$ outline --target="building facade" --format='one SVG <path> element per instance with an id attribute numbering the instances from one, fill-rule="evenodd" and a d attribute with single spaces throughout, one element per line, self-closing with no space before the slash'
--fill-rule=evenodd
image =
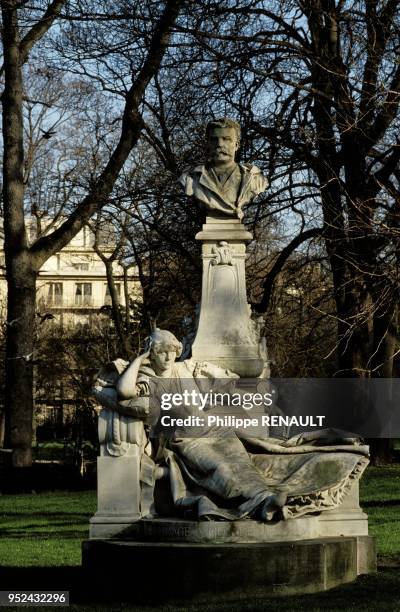
<path id="1" fill-rule="evenodd" d="M 60 325 L 65 337 L 72 337 L 75 331 L 85 326 L 97 328 L 112 324 L 110 312 L 111 299 L 107 281 L 105 264 L 94 249 L 94 236 L 88 227 L 84 227 L 67 246 L 58 253 L 47 260 L 40 270 L 36 286 L 37 295 L 36 306 L 39 335 Z M 65 423 L 75 418 L 77 412 L 82 414 L 82 396 L 76 382 L 78 376 L 84 377 L 86 364 L 77 365 L 70 356 L 69 370 L 78 374 L 62 376 L 48 388 L 38 384 L 39 370 L 35 366 L 35 428 L 47 428 L 55 438 L 58 431 L 65 429 Z M 127 275 L 117 261 L 113 261 L 113 276 L 120 304 L 124 308 L 127 299 L 137 302 L 141 302 L 141 290 L 135 268 L 130 267 Z M 1 240 L 0 248 L 0 321 L 5 321 L 7 314 L 7 286 L 5 273 L 3 244 Z M 98 245 L 104 257 L 109 258 L 115 249 L 115 236 L 112 231 L 104 231 Z M 1 396 L 0 401 L 0 447 L 4 434 L 4 414 Z M 28 222 L 27 227 L 31 240 L 35 238 L 34 226 Z M 42 326 L 41 322 L 47 319 L 48 323 Z"/>
<path id="2" fill-rule="evenodd" d="M 105 306 L 111 306 L 111 299 L 107 281 L 105 265 L 94 249 L 94 235 L 88 227 L 84 227 L 72 240 L 69 244 L 58 253 L 47 260 L 40 270 L 37 282 L 37 311 L 39 316 L 50 313 L 66 326 L 91 322 L 92 316 L 96 314 Z M 124 269 L 114 260 L 113 265 L 113 276 L 121 307 L 125 305 L 128 295 L 134 299 L 140 299 L 141 290 L 134 267 L 130 269 L 124 284 Z M 6 312 L 7 289 L 4 265 L 4 252 L 1 256 L 0 291 L 0 317 L 4 319 Z M 114 249 L 112 232 L 105 232 L 100 247 L 101 251 L 106 258 L 110 257 Z"/>

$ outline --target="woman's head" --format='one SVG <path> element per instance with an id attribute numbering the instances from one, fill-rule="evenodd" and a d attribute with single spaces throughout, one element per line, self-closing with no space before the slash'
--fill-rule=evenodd
<path id="1" fill-rule="evenodd" d="M 170 332 L 166 330 L 161 330 L 158 328 L 156 328 L 149 337 L 148 340 L 147 350 L 149 350 L 152 352 L 158 352 L 166 350 L 174 350 L 176 353 L 176 358 L 178 358 L 182 352 L 183 348 L 182 343 Z"/>
<path id="2" fill-rule="evenodd" d="M 149 336 L 147 350 L 150 350 L 150 360 L 155 370 L 158 375 L 164 375 L 168 376 L 175 360 L 175 359 L 179 357 L 183 349 L 182 345 L 172 333 L 166 330 L 157 329 Z"/>

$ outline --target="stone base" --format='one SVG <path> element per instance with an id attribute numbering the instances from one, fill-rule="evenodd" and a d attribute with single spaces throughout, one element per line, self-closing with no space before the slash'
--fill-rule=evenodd
<path id="1" fill-rule="evenodd" d="M 126 506 L 111 513 L 104 512 L 105 504 L 90 521 L 90 539 L 130 539 L 135 541 L 197 543 L 241 543 L 278 542 L 319 538 L 368 536 L 368 517 L 358 505 L 358 483 L 356 482 L 340 507 L 335 510 L 325 511 L 319 514 L 311 514 L 285 521 L 276 521 L 264 523 L 248 519 L 237 521 L 195 521 L 181 520 L 175 517 L 165 518 L 143 518 L 139 520 L 139 516 L 130 520 Z M 109 484 L 108 489 L 113 485 Z"/>
<path id="2" fill-rule="evenodd" d="M 164 600 L 168 598 L 187 599 L 194 601 L 227 601 L 241 598 L 299 594 L 323 591 L 354 580 L 359 573 L 361 550 L 366 571 L 374 571 L 375 548 L 373 538 L 364 536 L 360 538 L 355 537 L 325 538 L 298 541 L 249 543 L 201 544 L 177 542 L 142 542 L 110 540 L 91 540 L 83 543 L 83 566 L 87 573 L 88 580 L 95 580 L 98 585 L 104 582 L 115 585 L 115 594 L 127 596 L 134 601 Z"/>
<path id="3" fill-rule="evenodd" d="M 112 517 L 102 517 L 97 515 L 91 519 L 90 539 L 124 539 L 147 542 L 204 543 L 247 543 L 292 541 L 319 538 L 366 536 L 368 532 L 367 516 L 362 512 L 353 511 L 344 513 L 325 512 L 318 515 L 309 515 L 285 521 L 274 521 L 265 523 L 247 519 L 238 521 L 192 521 L 175 518 L 145 518 L 138 521 L 129 522 L 128 517 L 121 516 L 117 519 Z"/>
<path id="4" fill-rule="evenodd" d="M 98 508 L 96 514 L 90 519 L 90 537 L 97 537 L 112 538 L 121 533 L 125 527 L 139 520 L 141 516 L 140 501 L 140 456 L 125 456 L 119 457 L 101 456 L 97 458 L 98 500 Z"/>
<path id="5" fill-rule="evenodd" d="M 175 518 L 145 518 L 138 520 L 138 516 L 131 517 L 127 514 L 109 515 L 97 513 L 90 520 L 90 539 L 129 539 L 139 541 L 153 541 L 207 543 L 242 543 L 288 541 L 304 539 L 340 537 L 345 536 L 351 537 L 368 535 L 368 516 L 359 509 L 345 512 L 325 512 L 318 515 L 309 515 L 285 521 L 276 521 L 264 523 L 251 520 L 231 521 L 209 521 L 205 522 L 182 520 Z"/>
<path id="6" fill-rule="evenodd" d="M 357 481 L 338 509 L 292 519 L 265 523 L 247 519 L 238 521 L 189 521 L 176 518 L 143 518 L 138 521 L 139 499 L 132 505 L 123 487 L 115 491 L 112 467 L 120 469 L 117 463 L 103 462 L 99 466 L 105 473 L 99 479 L 99 510 L 90 522 L 90 540 L 83 543 L 83 564 L 88 576 L 96 585 L 131 600 L 148 602 L 151 594 L 163 600 L 184 598 L 225 601 L 241 597 L 295 594 L 322 591 L 353 580 L 359 575 L 376 572 L 376 555 L 374 539 L 368 536 L 368 518 L 359 505 Z M 139 470 L 134 477 L 130 470 L 135 465 L 121 462 L 126 478 L 138 478 Z"/>

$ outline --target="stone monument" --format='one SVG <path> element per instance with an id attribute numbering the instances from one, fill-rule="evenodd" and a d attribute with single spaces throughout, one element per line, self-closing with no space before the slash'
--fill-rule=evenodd
<path id="1" fill-rule="evenodd" d="M 160 596 L 230 597 L 319 591 L 355 579 L 358 574 L 375 571 L 374 541 L 368 535 L 368 522 L 358 503 L 358 481 L 368 462 L 368 450 L 359 439 L 323 430 L 286 439 L 270 438 L 268 428 L 260 435 L 250 437 L 230 420 L 211 424 L 208 414 L 213 414 L 209 404 L 201 414 L 196 400 L 206 383 L 230 396 L 243 397 L 250 377 L 256 390 L 267 389 L 266 349 L 247 302 L 245 276 L 246 242 L 253 238 L 242 223 L 244 206 L 268 186 L 258 167 L 234 162 L 240 136 L 240 126 L 230 119 L 213 120 L 207 127 L 208 162 L 184 173 L 180 180 L 186 191 L 207 212 L 206 224 L 196 238 L 202 241 L 203 274 L 202 295 L 197 332 L 189 359 L 178 361 L 183 346 L 170 331 L 154 330 L 143 353 L 130 364 L 118 359 L 99 373 L 94 392 L 102 408 L 99 418 L 100 456 L 98 460 L 98 511 L 91 520 L 90 540 L 83 545 L 83 563 L 95 576 L 112 571 L 124 574 L 134 565 L 138 592 L 149 571 L 154 574 Z M 168 413 L 177 424 L 170 435 L 160 426 L 164 393 L 171 397 L 192 397 L 191 401 Z M 279 408 L 272 402 L 264 412 L 279 414 Z"/>
<path id="2" fill-rule="evenodd" d="M 250 306 L 247 302 L 245 273 L 246 244 L 253 238 L 242 223 L 244 206 L 267 188 L 268 182 L 257 167 L 250 164 L 239 164 L 235 162 L 235 154 L 239 146 L 240 136 L 240 126 L 232 120 L 222 119 L 208 123 L 206 134 L 209 159 L 206 164 L 198 166 L 184 173 L 180 180 L 188 196 L 194 198 L 199 206 L 206 211 L 207 216 L 203 231 L 195 235 L 202 243 L 203 273 L 201 307 L 197 333 L 192 349 L 192 356 L 197 359 L 210 361 L 228 367 L 243 377 L 255 377 L 260 375 L 264 366 L 265 356 L 260 348 L 260 341 L 255 323 L 251 318 Z"/>

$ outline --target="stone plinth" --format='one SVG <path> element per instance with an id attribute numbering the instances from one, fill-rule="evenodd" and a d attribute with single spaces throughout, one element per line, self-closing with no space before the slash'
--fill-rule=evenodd
<path id="1" fill-rule="evenodd" d="M 175 518 L 145 518 L 130 524 L 120 525 L 120 533 L 115 533 L 114 537 L 144 542 L 201 543 L 203 544 L 233 543 L 280 542 L 298 540 L 309 540 L 314 538 L 347 537 L 363 537 L 368 535 L 368 522 L 366 514 L 359 510 L 353 509 L 346 511 L 330 511 L 313 515 L 307 515 L 293 519 L 267 522 L 266 523 L 248 519 L 236 521 L 193 521 Z M 98 524 L 91 524 L 91 539 L 108 537 L 98 528 Z"/>
<path id="2" fill-rule="evenodd" d="M 265 542 L 249 544 L 238 543 L 206 544 L 159 542 L 108 541 L 94 540 L 83 543 L 83 566 L 88 573 L 88 578 L 99 583 L 103 579 L 109 584 L 115 584 L 115 592 L 120 595 L 125 586 L 125 593 L 134 601 L 158 599 L 164 601 L 170 598 L 189 598 L 193 601 L 227 601 L 241 598 L 318 592 L 352 581 L 358 576 L 358 555 L 357 538 L 345 537 L 270 543 Z M 367 538 L 367 548 L 373 546 L 372 538 Z"/>
<path id="3" fill-rule="evenodd" d="M 330 511 L 315 515 L 308 515 L 286 521 L 280 521 L 264 523 L 247 519 L 239 521 L 209 521 L 205 522 L 182 520 L 174 517 L 168 518 L 149 518 L 129 520 L 127 516 L 122 514 L 107 515 L 98 513 L 91 519 L 90 534 L 91 539 L 125 538 L 140 541 L 190 542 L 195 543 L 245 543 L 287 541 L 325 537 L 358 536 L 368 536 L 368 522 L 367 515 L 360 510 L 353 509 L 346 511 Z"/>
<path id="4" fill-rule="evenodd" d="M 359 575 L 376 572 L 376 554 L 374 538 L 368 536 L 368 517 L 359 506 L 357 481 L 338 509 L 288 520 L 265 523 L 248 519 L 237 521 L 191 521 L 174 518 L 148 518 L 124 523 L 122 516 L 119 523 L 104 523 L 97 514 L 91 522 L 91 540 L 83 544 L 83 565 L 95 581 L 103 576 L 110 583 L 114 574 L 119 586 L 126 584 L 130 587 L 125 595 L 136 601 L 149 596 L 147 590 L 141 591 L 147 577 L 151 575 L 161 599 L 187 597 L 200 601 L 212 598 L 224 601 L 241 597 L 296 594 L 322 591 L 353 580 Z"/>
<path id="5" fill-rule="evenodd" d="M 131 456 L 115 457 L 101 456 L 97 458 L 98 466 L 97 472 L 98 484 L 98 508 L 96 513 L 90 520 L 90 537 L 97 537 L 110 538 L 122 532 L 125 528 L 139 520 L 141 515 L 140 502 L 140 456 Z"/>
<path id="6" fill-rule="evenodd" d="M 232 370 L 243 377 L 258 377 L 264 368 L 264 360 L 260 354 L 258 333 L 251 318 L 250 306 L 247 302 L 245 274 L 246 242 L 252 239 L 252 235 L 239 220 L 214 217 L 207 217 L 203 230 L 196 235 L 196 239 L 202 241 L 203 276 L 200 315 L 197 333 L 192 348 L 192 357 L 199 361 L 208 361 Z"/>
<path id="7" fill-rule="evenodd" d="M 155 592 L 163 601 L 169 598 L 189 598 L 198 601 L 213 599 L 223 601 L 252 596 L 284 595 L 322 591 L 353 580 L 359 575 L 376 572 L 376 553 L 374 539 L 368 536 L 368 519 L 359 506 L 358 482 L 356 482 L 338 509 L 292 519 L 265 523 L 248 519 L 237 521 L 191 521 L 175 518 L 146 518 L 139 520 L 135 514 L 130 517 L 121 510 L 126 508 L 125 498 L 106 501 L 99 495 L 99 512 L 91 519 L 90 540 L 83 543 L 83 565 L 90 579 L 110 584 L 114 579 L 119 594 L 135 601 L 148 600 L 149 594 L 147 587 L 149 575 L 155 586 Z M 109 486 L 103 489 L 111 493 L 116 483 L 105 474 Z M 119 467 L 128 469 L 135 457 L 131 457 Z M 133 477 L 126 472 L 123 480 Z M 135 503 L 135 510 L 139 512 L 139 505 Z"/>

